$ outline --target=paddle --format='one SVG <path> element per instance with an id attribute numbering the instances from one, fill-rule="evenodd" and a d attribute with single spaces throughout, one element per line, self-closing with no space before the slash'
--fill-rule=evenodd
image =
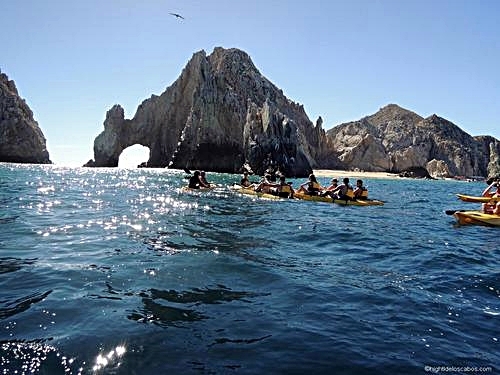
<path id="1" fill-rule="evenodd" d="M 189 174 L 193 174 L 192 173 L 187 167 L 183 169 L 185 173 Z"/>

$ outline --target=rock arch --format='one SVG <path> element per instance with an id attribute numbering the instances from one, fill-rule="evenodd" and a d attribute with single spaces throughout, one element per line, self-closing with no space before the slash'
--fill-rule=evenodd
<path id="1" fill-rule="evenodd" d="M 120 155 L 119 160 L 118 167 L 124 168 L 147 167 L 147 162 L 149 159 L 150 151 L 149 147 L 144 146 L 137 144 L 135 144 L 124 149 Z"/>

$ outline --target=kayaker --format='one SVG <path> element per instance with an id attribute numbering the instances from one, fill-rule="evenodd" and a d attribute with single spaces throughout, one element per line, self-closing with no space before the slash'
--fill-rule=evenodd
<path id="1" fill-rule="evenodd" d="M 275 188 L 279 185 L 276 183 L 270 182 L 269 179 L 271 176 L 267 173 L 266 173 L 261 180 L 257 186 L 255 187 L 255 191 L 258 192 L 267 193 L 271 194 L 272 192 L 271 188 Z"/>
<path id="2" fill-rule="evenodd" d="M 354 198 L 354 191 L 352 187 L 349 183 L 349 178 L 345 177 L 343 180 L 343 184 L 338 186 L 338 187 L 328 192 L 328 196 L 329 194 L 335 201 L 335 199 L 340 200 L 353 200 Z"/>
<path id="3" fill-rule="evenodd" d="M 303 193 L 311 195 L 318 195 L 321 189 L 321 185 L 317 182 L 315 175 L 311 173 L 309 176 L 308 181 L 300 185 L 298 191 L 297 189 L 297 193 Z"/>
<path id="4" fill-rule="evenodd" d="M 288 183 L 287 184 L 285 175 L 281 175 L 279 179 L 280 180 L 278 186 L 275 187 L 271 190 L 273 194 L 284 198 L 293 198 L 294 191 L 290 183 Z"/>
<path id="5" fill-rule="evenodd" d="M 500 216 L 500 201 L 498 201 L 495 206 L 494 211 L 493 209 L 493 214 Z"/>
<path id="6" fill-rule="evenodd" d="M 205 171 L 201 171 L 200 174 L 200 179 L 202 188 L 203 187 L 210 187 L 210 183 L 208 182 L 206 178 L 206 174 Z"/>
<path id="7" fill-rule="evenodd" d="M 248 173 L 249 172 L 245 171 L 243 173 L 242 179 L 241 177 L 240 185 L 244 187 L 250 187 L 252 184 L 248 178 Z"/>
<path id="8" fill-rule="evenodd" d="M 332 191 L 338 187 L 338 182 L 337 178 L 333 178 L 331 181 L 330 185 L 320 193 L 320 196 L 325 197 L 327 196 L 330 191 Z"/>
<path id="9" fill-rule="evenodd" d="M 369 199 L 368 198 L 368 189 L 364 186 L 363 185 L 363 181 L 360 179 L 359 178 L 356 182 L 356 187 L 353 192 L 354 196 L 354 199 L 365 200 Z"/>
<path id="10" fill-rule="evenodd" d="M 198 189 L 203 186 L 201 181 L 200 178 L 200 171 L 196 170 L 193 174 L 189 179 L 188 187 L 192 189 Z"/>
<path id="11" fill-rule="evenodd" d="M 496 180 L 495 180 L 483 191 L 482 196 L 484 197 L 493 198 L 500 197 L 500 181 Z M 492 202 L 484 203 L 482 205 L 482 211 L 485 213 L 491 213 L 495 210 L 497 205 L 495 201 L 490 201 Z M 494 191 L 492 190 L 495 189 Z"/>

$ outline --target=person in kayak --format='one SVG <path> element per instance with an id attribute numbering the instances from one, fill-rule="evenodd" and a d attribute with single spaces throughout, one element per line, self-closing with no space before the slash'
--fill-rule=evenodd
<path id="1" fill-rule="evenodd" d="M 279 185 L 268 180 L 271 176 L 267 173 L 266 173 L 261 180 L 254 190 L 257 192 L 259 192 L 271 194 L 272 192 L 272 188 L 275 188 Z"/>
<path id="2" fill-rule="evenodd" d="M 205 187 L 210 187 L 210 183 L 208 182 L 206 178 L 206 174 L 205 171 L 201 171 L 200 174 L 200 181 L 202 182 L 202 186 Z"/>
<path id="3" fill-rule="evenodd" d="M 500 197 L 500 181 L 496 180 L 495 180 L 483 191 L 482 195 L 483 197 L 494 198 Z M 482 204 L 482 211 L 485 213 L 493 213 L 493 212 L 497 207 L 497 202 L 493 201 L 490 202 Z"/>
<path id="4" fill-rule="evenodd" d="M 291 188 L 291 183 L 287 183 L 285 175 L 281 175 L 279 179 L 280 180 L 278 186 L 272 188 L 271 190 L 272 194 L 285 198 L 293 198 L 294 191 L 292 187 Z"/>
<path id="5" fill-rule="evenodd" d="M 356 182 L 356 187 L 353 192 L 354 196 L 354 199 L 365 200 L 369 199 L 368 198 L 368 189 L 364 186 L 363 185 L 363 181 L 360 179 L 359 178 Z"/>
<path id="6" fill-rule="evenodd" d="M 496 215 L 500 216 L 500 201 L 499 201 L 497 202 L 496 203 L 495 208 L 494 208 L 492 213 L 495 215 Z"/>
<path id="7" fill-rule="evenodd" d="M 252 184 L 248 178 L 248 172 L 244 170 L 243 175 L 240 181 L 240 185 L 244 187 L 250 187 Z"/>
<path id="8" fill-rule="evenodd" d="M 307 182 L 304 183 L 300 185 L 298 191 L 297 189 L 297 193 L 302 193 L 312 195 L 319 195 L 319 193 L 321 189 L 321 185 L 318 183 L 316 178 L 314 174 L 310 174 Z"/>
<path id="9" fill-rule="evenodd" d="M 354 191 L 352 187 L 349 183 L 349 178 L 345 177 L 343 180 L 343 184 L 328 192 L 328 196 L 329 195 L 335 200 L 353 200 L 354 198 Z"/>
<path id="10" fill-rule="evenodd" d="M 328 196 L 330 191 L 332 191 L 338 187 L 338 180 L 335 178 L 334 177 L 331 181 L 330 185 L 320 193 L 320 196 L 324 197 Z"/>
<path id="11" fill-rule="evenodd" d="M 190 177 L 188 187 L 192 189 L 207 188 L 210 186 L 208 185 L 206 185 L 202 180 L 200 171 L 195 171 L 192 177 Z"/>

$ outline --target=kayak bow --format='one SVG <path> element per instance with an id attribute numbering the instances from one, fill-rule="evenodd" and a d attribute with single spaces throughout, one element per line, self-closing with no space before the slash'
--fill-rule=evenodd
<path id="1" fill-rule="evenodd" d="M 460 225 L 473 225 L 494 226 L 500 226 L 500 215 L 487 214 L 480 211 L 456 211 L 453 215 L 457 220 Z"/>
<path id="2" fill-rule="evenodd" d="M 475 196 L 471 196 L 460 194 L 456 194 L 457 198 L 465 202 L 480 203 L 486 203 L 491 202 L 500 201 L 500 197 L 489 197 Z"/>

